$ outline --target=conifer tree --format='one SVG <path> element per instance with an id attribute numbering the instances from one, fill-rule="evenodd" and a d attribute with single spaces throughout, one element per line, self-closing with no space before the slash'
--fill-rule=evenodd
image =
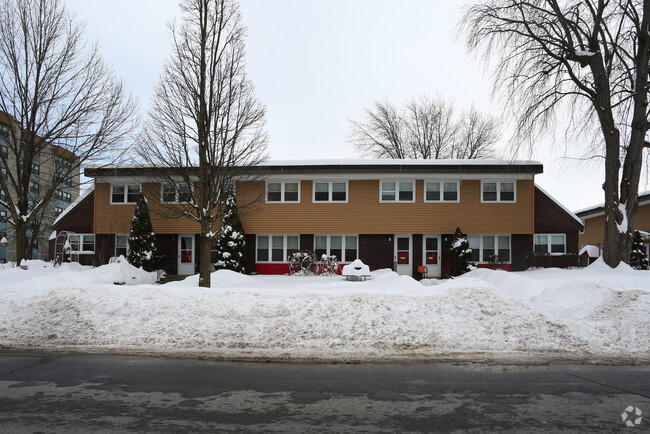
<path id="1" fill-rule="evenodd" d="M 630 265 L 635 269 L 640 270 L 644 270 L 648 269 L 649 263 L 648 257 L 646 255 L 645 250 L 645 246 L 643 240 L 639 231 L 634 231 L 630 257 Z"/>
<path id="2" fill-rule="evenodd" d="M 472 251 L 469 247 L 469 242 L 466 236 L 462 232 L 458 226 L 447 251 L 447 258 L 451 265 L 451 276 L 457 276 L 469 271 L 469 261 Z"/>
<path id="3" fill-rule="evenodd" d="M 154 270 L 156 249 L 155 238 L 147 202 L 141 193 L 137 199 L 128 242 L 129 247 L 128 258 L 128 262 L 134 266 L 141 267 L 146 270 Z"/>
<path id="4" fill-rule="evenodd" d="M 245 237 L 243 227 L 239 217 L 235 193 L 230 193 L 226 201 L 226 206 L 224 212 L 223 222 L 221 229 L 217 235 L 216 245 L 217 255 L 215 263 L 215 268 L 232 270 L 238 272 L 244 272 L 243 261 L 245 250 Z"/>

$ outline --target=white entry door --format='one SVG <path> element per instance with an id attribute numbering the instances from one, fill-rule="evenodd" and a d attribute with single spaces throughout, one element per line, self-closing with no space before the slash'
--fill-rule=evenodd
<path id="1" fill-rule="evenodd" d="M 195 272 L 195 267 L 194 240 L 195 238 L 193 234 L 182 234 L 178 236 L 178 275 L 193 275 Z"/>
<path id="2" fill-rule="evenodd" d="M 401 275 L 405 275 L 412 276 L 412 236 L 410 235 L 399 234 L 395 236 L 395 259 L 396 272 Z"/>
<path id="3" fill-rule="evenodd" d="M 423 235 L 423 255 L 422 264 L 427 267 L 427 277 L 441 277 L 441 235 Z"/>

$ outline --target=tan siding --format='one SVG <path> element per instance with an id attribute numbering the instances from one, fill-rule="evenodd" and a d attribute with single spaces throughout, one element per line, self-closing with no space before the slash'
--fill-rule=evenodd
<path id="1" fill-rule="evenodd" d="M 109 233 L 129 233 L 135 205 L 110 205 L 110 183 L 95 183 L 95 211 L 94 216 L 95 232 L 100 234 Z M 160 183 L 143 183 L 143 192 L 149 199 L 150 213 L 154 232 L 161 234 L 200 233 L 199 224 L 188 218 L 163 216 L 164 209 L 160 203 Z"/>
<path id="2" fill-rule="evenodd" d="M 581 249 L 584 245 L 594 244 L 602 244 L 604 240 L 604 229 L 605 219 L 604 215 L 591 218 L 585 220 L 585 232 L 579 236 L 579 245 Z M 650 231 L 650 204 L 646 204 L 639 207 L 635 224 L 635 230 Z"/>
<path id="3" fill-rule="evenodd" d="M 379 180 L 349 181 L 349 204 L 312 203 L 312 181 L 301 181 L 301 204 L 262 203 L 257 206 L 257 212 L 242 216 L 242 222 L 247 233 L 359 233 L 370 234 L 393 233 L 452 233 L 458 225 L 465 233 L 532 233 L 534 225 L 534 184 L 532 180 L 517 182 L 517 204 L 500 203 L 480 204 L 480 181 L 462 181 L 460 191 L 461 203 L 423 203 L 423 180 L 416 181 L 416 203 L 379 203 Z M 264 182 L 258 182 L 258 189 L 264 189 Z M 246 200 L 246 193 L 239 200 Z"/>

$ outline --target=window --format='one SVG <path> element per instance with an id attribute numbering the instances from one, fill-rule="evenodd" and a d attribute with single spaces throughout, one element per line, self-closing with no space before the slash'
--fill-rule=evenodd
<path id="1" fill-rule="evenodd" d="M 358 258 L 358 235 L 337 235 L 315 235 L 314 240 L 314 251 L 318 260 L 320 260 L 323 255 L 335 256 L 339 262 L 351 262 Z"/>
<path id="2" fill-rule="evenodd" d="M 516 183 L 513 181 L 504 182 L 500 181 L 488 181 L 490 182 L 482 181 L 482 202 L 516 202 Z"/>
<path id="3" fill-rule="evenodd" d="M 459 202 L 459 183 L 455 181 L 453 182 L 431 181 L 425 181 L 425 202 Z"/>
<path id="4" fill-rule="evenodd" d="M 380 189 L 380 202 L 414 202 L 415 185 L 414 181 L 380 181 L 381 188 Z"/>
<path id="5" fill-rule="evenodd" d="M 115 234 L 115 257 L 123 256 L 126 257 L 128 253 L 128 235 L 124 234 Z"/>
<path id="6" fill-rule="evenodd" d="M 186 203 L 191 201 L 191 194 L 190 185 L 185 183 L 177 185 L 166 183 L 168 184 L 163 184 L 162 189 L 161 199 L 163 203 L 177 203 L 184 202 Z M 175 188 L 178 187 L 178 190 Z"/>
<path id="7" fill-rule="evenodd" d="M 562 254 L 566 253 L 566 245 L 565 234 L 534 234 L 534 252 L 545 253 L 558 254 Z"/>
<path id="8" fill-rule="evenodd" d="M 35 182 L 31 181 L 29 183 L 29 190 L 31 193 L 38 194 L 39 192 L 39 184 Z"/>
<path id="9" fill-rule="evenodd" d="M 299 203 L 299 182 L 267 182 L 267 193 L 266 202 L 292 202 Z"/>
<path id="10" fill-rule="evenodd" d="M 127 203 L 132 204 L 136 202 L 137 197 L 141 192 L 141 186 L 138 184 L 112 184 L 111 204 L 116 204 Z"/>
<path id="11" fill-rule="evenodd" d="M 67 192 L 66 191 L 63 195 L 63 200 L 67 202 L 71 202 L 72 201 L 71 197 L 71 193 Z"/>
<path id="12" fill-rule="evenodd" d="M 489 235 L 468 235 L 469 246 L 472 251 L 470 262 L 490 262 L 496 254 L 501 262 L 510 262 L 510 235 Z"/>
<path id="13" fill-rule="evenodd" d="M 70 244 L 72 253 L 81 254 L 94 254 L 95 248 L 95 241 L 94 234 L 73 234 L 75 235 L 70 235 L 68 239 Z"/>
<path id="14" fill-rule="evenodd" d="M 347 202 L 347 190 L 348 182 L 326 182 L 314 181 L 314 195 L 313 202 Z"/>
<path id="15" fill-rule="evenodd" d="M 54 207 L 56 216 L 60 215 L 63 211 L 63 208 L 58 206 L 56 206 Z"/>
<path id="16" fill-rule="evenodd" d="M 0 210 L 0 220 L 6 220 L 7 218 L 7 211 L 5 210 Z"/>
<path id="17" fill-rule="evenodd" d="M 288 262 L 288 258 L 294 253 L 299 250 L 299 235 L 258 235 L 257 238 L 257 255 L 256 253 L 257 262 Z"/>

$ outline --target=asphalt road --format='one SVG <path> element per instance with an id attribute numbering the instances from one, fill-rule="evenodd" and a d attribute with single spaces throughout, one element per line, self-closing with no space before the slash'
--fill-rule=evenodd
<path id="1" fill-rule="evenodd" d="M 560 363 L 540 366 L 425 364 L 313 364 L 240 363 L 153 357 L 106 355 L 66 355 L 0 352 L 0 432 L 172 431 L 301 432 L 401 432 L 405 431 L 550 432 L 650 432 L 650 367 L 576 365 Z M 641 420 L 633 408 L 630 421 L 639 425 L 627 428 L 621 415 L 629 405 L 642 411 Z"/>

